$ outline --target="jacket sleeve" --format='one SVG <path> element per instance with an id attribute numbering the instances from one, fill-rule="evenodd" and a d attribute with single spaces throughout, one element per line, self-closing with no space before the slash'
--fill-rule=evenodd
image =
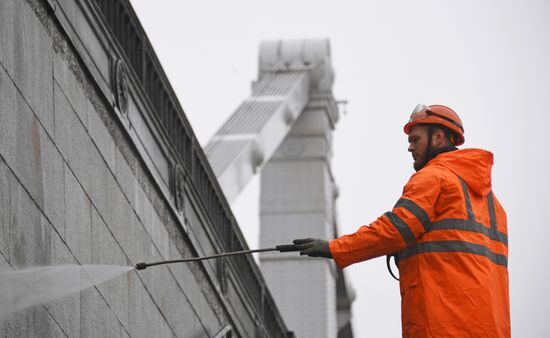
<path id="1" fill-rule="evenodd" d="M 441 190 L 441 178 L 432 171 L 422 170 L 413 175 L 403 189 L 403 194 L 391 211 L 385 213 L 369 225 L 361 226 L 355 233 L 342 236 L 330 242 L 330 251 L 337 265 L 342 268 L 358 262 L 399 251 L 411 244 L 429 228 L 434 217 L 434 209 Z"/>

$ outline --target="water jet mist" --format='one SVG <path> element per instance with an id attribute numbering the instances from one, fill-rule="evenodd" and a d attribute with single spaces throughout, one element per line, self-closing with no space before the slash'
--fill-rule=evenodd
<path id="1" fill-rule="evenodd" d="M 17 270 L 0 269 L 0 321 L 5 319 L 13 313 L 34 305 L 42 304 L 55 299 L 77 292 L 106 281 L 116 277 L 134 269 L 133 267 L 128 266 L 106 265 L 60 265 L 56 266 L 43 266 L 33 267 Z"/>

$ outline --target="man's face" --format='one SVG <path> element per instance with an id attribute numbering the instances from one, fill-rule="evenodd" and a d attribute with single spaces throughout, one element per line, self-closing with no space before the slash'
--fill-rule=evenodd
<path id="1" fill-rule="evenodd" d="M 428 127 L 424 125 L 417 125 L 410 129 L 408 139 L 409 145 L 408 150 L 412 155 L 414 162 L 413 166 L 416 171 L 420 170 L 423 166 L 426 158 L 426 153 L 428 142 Z"/>

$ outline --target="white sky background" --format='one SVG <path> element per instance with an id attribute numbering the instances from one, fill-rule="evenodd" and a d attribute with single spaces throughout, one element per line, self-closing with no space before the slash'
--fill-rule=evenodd
<path id="1" fill-rule="evenodd" d="M 330 38 L 335 78 L 334 93 L 336 98 L 349 100 L 348 112 L 338 122 L 334 136 L 334 172 L 341 192 L 338 207 L 341 234 L 353 232 L 362 224 L 368 224 L 394 205 L 413 170 L 403 125 L 417 103 L 446 104 L 458 111 L 466 129 L 466 146 L 490 149 L 495 155 L 493 183 L 495 192 L 508 213 L 510 252 L 509 267 L 513 337 L 541 337 L 550 335 L 547 320 L 550 313 L 549 262 L 550 218 L 548 214 L 550 180 L 548 176 L 550 157 L 548 130 L 550 126 L 550 1 L 521 0 L 513 1 L 362 1 L 291 0 L 263 1 L 255 0 L 203 1 L 131 0 L 200 142 L 203 146 L 250 92 L 251 81 L 257 79 L 258 49 L 261 40 L 304 38 Z M 384 259 L 380 258 L 346 268 L 357 295 L 353 310 L 353 324 L 356 337 L 397 337 L 401 336 L 399 284 L 388 275 Z M 258 246 L 258 201 L 259 181 L 256 177 L 237 200 L 234 210 L 251 248 Z"/>

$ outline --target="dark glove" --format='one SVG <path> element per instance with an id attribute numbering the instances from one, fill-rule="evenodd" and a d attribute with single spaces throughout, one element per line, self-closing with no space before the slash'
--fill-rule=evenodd
<path id="1" fill-rule="evenodd" d="M 329 248 L 329 242 L 325 240 L 319 239 L 307 238 L 309 239 L 296 239 L 292 242 L 296 245 L 296 248 L 300 250 L 300 255 L 306 255 L 312 257 L 316 257 L 333 258 Z"/>

